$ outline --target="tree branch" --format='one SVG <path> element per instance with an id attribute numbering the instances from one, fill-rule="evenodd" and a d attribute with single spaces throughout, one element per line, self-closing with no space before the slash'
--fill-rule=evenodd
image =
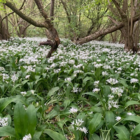
<path id="1" fill-rule="evenodd" d="M 112 1 L 116 7 L 122 19 L 127 18 L 126 12 L 125 14 L 124 12 L 120 7 L 119 3 L 115 0 L 112 0 Z"/>
<path id="2" fill-rule="evenodd" d="M 7 6 L 16 13 L 16 14 L 29 23 L 37 27 L 48 28 L 48 25 L 45 23 L 40 23 L 35 21 L 31 18 L 22 13 L 20 10 L 15 7 L 12 3 L 7 0 L 6 1 L 5 5 Z"/>
<path id="3" fill-rule="evenodd" d="M 117 25 L 107 28 L 107 29 L 96 32 L 86 37 L 82 38 L 81 38 L 75 42 L 77 43 L 75 44 L 81 44 L 94 40 L 103 35 L 106 35 L 115 31 L 118 30 L 122 29 L 124 27 L 124 23 L 122 22 Z M 138 15 L 133 18 L 133 22 L 135 22 L 139 20 L 140 20 L 140 14 Z M 129 22 L 131 22 L 131 19 L 129 19 Z"/>
<path id="4" fill-rule="evenodd" d="M 15 12 L 12 12 L 8 14 L 2 19 L 1 23 L 2 21 L 3 23 L 3 20 Z M 27 0 L 24 0 L 20 8 L 18 9 L 21 10 L 22 10 L 23 7 L 26 1 Z"/>

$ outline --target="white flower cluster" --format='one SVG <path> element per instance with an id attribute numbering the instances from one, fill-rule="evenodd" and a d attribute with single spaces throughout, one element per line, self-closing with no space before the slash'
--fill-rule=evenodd
<path id="1" fill-rule="evenodd" d="M 3 78 L 3 81 L 7 80 L 8 78 L 9 80 L 9 75 L 8 75 L 4 73 L 2 74 Z"/>
<path id="2" fill-rule="evenodd" d="M 112 99 L 113 97 L 112 95 L 112 98 L 109 98 L 108 103 L 108 107 L 109 111 L 112 107 L 116 108 L 119 108 L 118 101 L 113 101 Z"/>
<path id="3" fill-rule="evenodd" d="M 103 65 L 101 64 L 95 64 L 94 66 L 95 68 L 99 68 Z"/>
<path id="4" fill-rule="evenodd" d="M 0 116 L 0 125 L 1 127 L 9 125 L 8 124 L 8 118 L 7 117 L 1 118 Z"/>
<path id="5" fill-rule="evenodd" d="M 99 88 L 94 88 L 93 91 L 94 93 L 98 93 L 100 90 Z"/>
<path id="6" fill-rule="evenodd" d="M 112 93 L 118 95 L 119 97 L 122 96 L 123 90 L 121 88 L 115 87 L 116 88 L 111 88 Z"/>
<path id="7" fill-rule="evenodd" d="M 78 130 L 85 133 L 85 134 L 89 132 L 88 131 L 86 127 L 82 127 L 81 125 L 82 125 L 84 121 L 81 119 L 75 119 L 77 120 L 73 121 L 71 125 L 73 129 L 77 128 L 75 129 Z"/>
<path id="8" fill-rule="evenodd" d="M 67 81 L 71 82 L 72 79 L 69 77 L 64 79 L 66 80 L 64 81 Z"/>
<path id="9" fill-rule="evenodd" d="M 120 121 L 121 119 L 120 115 L 119 117 L 118 115 L 116 118 L 116 121 Z"/>
<path id="10" fill-rule="evenodd" d="M 31 134 L 27 134 L 29 135 L 25 135 L 22 140 L 31 140 L 32 136 L 31 138 Z"/>
<path id="11" fill-rule="evenodd" d="M 78 88 L 74 87 L 73 88 L 72 92 L 75 93 L 77 93 L 82 91 L 82 88 Z"/>
<path id="12" fill-rule="evenodd" d="M 21 92 L 21 93 L 24 97 L 27 93 L 28 92 Z"/>
<path id="13" fill-rule="evenodd" d="M 95 81 L 94 84 L 95 87 L 98 87 L 99 83 L 99 81 Z"/>
<path id="14" fill-rule="evenodd" d="M 15 73 L 14 76 L 13 74 L 11 78 L 13 82 L 17 81 L 18 79 L 18 77 Z"/>
<path id="15" fill-rule="evenodd" d="M 138 83 L 138 79 L 134 78 L 133 77 L 130 81 L 130 83 Z"/>
<path id="16" fill-rule="evenodd" d="M 111 78 L 107 80 L 106 81 L 112 85 L 119 83 L 118 82 L 118 80 Z"/>
<path id="17" fill-rule="evenodd" d="M 71 113 L 75 113 L 79 110 L 78 109 L 73 107 L 68 111 Z"/>

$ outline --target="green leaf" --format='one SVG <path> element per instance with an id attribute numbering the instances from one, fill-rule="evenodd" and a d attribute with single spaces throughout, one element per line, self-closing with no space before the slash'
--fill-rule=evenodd
<path id="1" fill-rule="evenodd" d="M 96 130 L 96 129 L 101 122 L 102 114 L 100 113 L 96 113 L 93 117 L 91 121 L 89 123 L 89 130 L 90 134 L 93 134 Z"/>
<path id="2" fill-rule="evenodd" d="M 83 79 L 83 85 L 82 86 L 84 87 L 86 85 L 87 81 L 93 81 L 93 79 L 91 77 L 87 77 Z"/>
<path id="3" fill-rule="evenodd" d="M 69 99 L 65 99 L 67 100 L 64 100 L 64 104 L 63 104 L 65 108 L 70 105 L 70 103 L 73 101 Z"/>
<path id="4" fill-rule="evenodd" d="M 37 123 L 36 115 L 37 109 L 32 105 L 31 105 L 27 108 L 26 112 L 27 110 L 27 114 L 28 126 L 27 125 L 28 133 L 30 133 L 33 137 L 33 135 L 35 132 L 36 127 Z"/>
<path id="5" fill-rule="evenodd" d="M 40 140 L 40 136 L 42 135 L 42 131 L 38 131 L 40 132 L 35 132 L 34 136 L 33 134 L 33 139 L 31 140 Z"/>
<path id="6" fill-rule="evenodd" d="M 125 108 L 126 108 L 131 105 L 140 104 L 138 101 L 129 101 L 125 103 Z"/>
<path id="7" fill-rule="evenodd" d="M 131 116 L 127 116 L 124 120 L 125 121 L 133 121 L 139 123 L 140 123 L 140 116 L 136 116 L 132 115 Z"/>
<path id="8" fill-rule="evenodd" d="M 2 112 L 10 103 L 14 101 L 14 98 L 12 97 L 9 98 L 9 97 L 5 98 L 1 98 L 0 101 L 0 112 Z"/>
<path id="9" fill-rule="evenodd" d="M 130 138 L 130 134 L 128 130 L 125 126 L 114 126 L 114 128 L 117 132 L 118 133 L 117 136 L 119 139 L 120 140 L 129 140 Z"/>
<path id="10" fill-rule="evenodd" d="M 140 124 L 138 124 L 134 129 L 132 132 L 132 135 L 135 136 L 139 134 L 140 134 Z"/>
<path id="11" fill-rule="evenodd" d="M 124 87 L 128 87 L 127 82 L 126 84 L 126 79 L 122 79 L 118 81 L 120 82 L 118 83 L 121 83 Z"/>
<path id="12" fill-rule="evenodd" d="M 112 127 L 115 123 L 115 116 L 113 112 L 112 111 L 108 111 L 105 113 L 105 117 L 106 125 L 108 128 L 108 129 Z"/>
<path id="13" fill-rule="evenodd" d="M 27 120 L 27 115 L 25 110 L 22 104 L 21 103 L 17 103 L 15 106 L 14 113 L 14 123 L 16 132 L 20 138 L 24 136 L 25 136 L 26 133 L 27 135 L 27 123 L 29 123 Z"/>
<path id="14" fill-rule="evenodd" d="M 49 91 L 47 96 L 51 96 L 55 94 L 55 92 L 59 90 L 59 87 L 55 87 L 53 88 Z"/>
<path id="15" fill-rule="evenodd" d="M 103 112 L 102 108 L 97 106 L 93 106 L 93 108 L 92 106 L 90 110 L 97 113 L 102 113 Z"/>
<path id="16" fill-rule="evenodd" d="M 98 100 L 100 98 L 98 94 L 97 93 L 89 92 L 85 92 L 87 93 L 82 93 L 82 95 L 90 95 L 97 98 Z"/>
<path id="17" fill-rule="evenodd" d="M 0 101 L 0 112 L 1 112 L 12 102 L 23 102 L 24 103 L 25 102 L 23 97 L 19 95 L 18 95 L 14 97 L 1 98 Z"/>
<path id="18" fill-rule="evenodd" d="M 53 140 L 67 140 L 64 135 L 61 134 L 49 129 L 47 129 L 43 132 L 49 135 Z"/>
<path id="19" fill-rule="evenodd" d="M 10 126 L 3 126 L 5 127 L 0 127 L 0 134 L 1 138 L 2 136 L 6 136 L 15 137 L 15 129 Z"/>
<path id="20" fill-rule="evenodd" d="M 99 136 L 96 134 L 91 134 L 93 135 L 89 135 L 89 140 L 101 140 Z"/>

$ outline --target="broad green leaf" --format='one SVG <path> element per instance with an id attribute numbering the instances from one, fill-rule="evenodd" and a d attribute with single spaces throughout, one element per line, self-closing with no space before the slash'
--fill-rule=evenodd
<path id="1" fill-rule="evenodd" d="M 14 86 L 13 87 L 11 90 L 11 94 L 13 94 L 17 87 L 18 89 L 21 85 L 22 84 L 18 84 Z"/>
<path id="2" fill-rule="evenodd" d="M 140 134 L 140 124 L 138 124 L 134 129 L 132 132 L 132 135 L 135 136 L 139 134 Z"/>
<path id="3" fill-rule="evenodd" d="M 21 103 L 17 103 L 15 106 L 14 113 L 14 120 L 15 130 L 17 134 L 21 137 L 25 136 L 26 133 L 27 135 L 27 129 L 28 131 L 27 126 L 28 120 L 27 119 L 27 115 L 25 110 L 22 104 Z"/>
<path id="4" fill-rule="evenodd" d="M 98 94 L 93 92 L 85 92 L 87 93 L 82 93 L 82 95 L 90 95 L 96 97 L 98 100 L 100 98 Z"/>
<path id="5" fill-rule="evenodd" d="M 1 136 L 6 136 L 15 137 L 16 136 L 15 133 L 15 129 L 10 126 L 3 126 L 5 127 L 0 127 L 0 136 L 3 137 Z"/>
<path id="6" fill-rule="evenodd" d="M 94 134 L 90 135 L 89 133 L 89 140 L 101 140 L 99 136 L 96 134 Z"/>
<path id="7" fill-rule="evenodd" d="M 87 77 L 83 79 L 83 85 L 82 86 L 84 87 L 86 85 L 87 81 L 93 81 L 93 79 L 91 77 Z"/>
<path id="8" fill-rule="evenodd" d="M 119 139 L 120 140 L 130 140 L 130 134 L 128 130 L 125 126 L 114 126 L 114 128 L 117 132 L 118 133 L 117 136 Z"/>
<path id="9" fill-rule="evenodd" d="M 108 129 L 112 127 L 115 123 L 115 116 L 113 112 L 112 111 L 108 111 L 106 112 L 105 113 L 105 119 L 106 125 L 108 128 Z"/>
<path id="10" fill-rule="evenodd" d="M 55 92 L 59 90 L 59 87 L 55 87 L 53 88 L 49 91 L 47 96 L 51 96 L 55 94 Z"/>
<path id="11" fill-rule="evenodd" d="M 61 129 L 63 129 L 64 124 L 68 121 L 70 120 L 68 118 L 64 118 L 64 120 L 59 121 L 58 124 Z"/>
<path id="12" fill-rule="evenodd" d="M 59 133 L 49 129 L 47 129 L 43 132 L 49 135 L 53 140 L 67 140 L 65 136 Z"/>
<path id="13" fill-rule="evenodd" d="M 1 98 L 0 101 L 0 112 L 2 112 L 10 103 L 14 101 L 14 98 L 12 97 L 8 97 L 6 98 Z"/>
<path id="14" fill-rule="evenodd" d="M 124 120 L 125 121 L 133 121 L 139 123 L 140 123 L 140 116 L 136 116 L 132 115 L 131 116 L 127 116 Z"/>
<path id="15" fill-rule="evenodd" d="M 30 105 L 27 109 L 26 111 L 27 113 L 28 127 L 27 125 L 28 133 L 30 133 L 33 137 L 33 135 L 35 132 L 36 127 L 37 123 L 36 115 L 37 109 L 32 105 Z"/>
<path id="16" fill-rule="evenodd" d="M 0 101 L 0 112 L 1 112 L 12 102 L 16 102 L 14 103 L 19 102 L 23 102 L 24 103 L 25 102 L 23 97 L 19 95 L 13 97 L 1 98 Z"/>
<path id="17" fill-rule="evenodd" d="M 97 106 L 92 106 L 94 107 L 91 107 L 90 111 L 97 112 L 98 113 L 102 113 L 103 112 L 102 108 Z"/>
<path id="18" fill-rule="evenodd" d="M 63 104 L 65 108 L 70 105 L 72 101 L 70 99 L 66 99 L 65 101 L 64 99 L 64 104 Z"/>
<path id="19" fill-rule="evenodd" d="M 125 108 L 126 108 L 131 105 L 140 104 L 138 101 L 129 101 L 125 103 Z"/>
<path id="20" fill-rule="evenodd" d="M 33 139 L 31 140 L 40 140 L 40 136 L 42 135 L 42 131 L 38 131 L 40 132 L 35 132 L 34 136 L 33 134 Z"/>
<path id="21" fill-rule="evenodd" d="M 89 123 L 89 130 L 90 134 L 93 134 L 96 130 L 96 129 L 101 122 L 102 118 L 101 120 L 102 116 L 102 114 L 100 113 L 96 113 L 93 117 L 92 119 Z"/>
<path id="22" fill-rule="evenodd" d="M 126 84 L 126 79 L 122 79 L 118 81 L 120 82 L 118 83 L 121 83 L 124 87 L 128 87 L 127 82 Z"/>

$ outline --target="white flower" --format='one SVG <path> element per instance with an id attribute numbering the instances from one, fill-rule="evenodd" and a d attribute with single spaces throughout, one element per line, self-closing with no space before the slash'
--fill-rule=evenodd
<path id="1" fill-rule="evenodd" d="M 74 125 L 78 127 L 82 125 L 84 121 L 81 119 L 77 119 L 71 123 L 73 124 L 71 125 Z"/>
<path id="2" fill-rule="evenodd" d="M 31 75 L 26 75 L 25 79 L 26 78 L 27 80 L 30 76 Z"/>
<path id="3" fill-rule="evenodd" d="M 33 95 L 35 92 L 35 90 L 30 90 L 30 91 Z"/>
<path id="4" fill-rule="evenodd" d="M 73 107 L 68 111 L 71 113 L 75 113 L 79 110 L 78 109 Z"/>
<path id="5" fill-rule="evenodd" d="M 97 88 L 97 85 L 98 87 L 99 81 L 95 81 L 94 84 Z"/>
<path id="6" fill-rule="evenodd" d="M 116 118 L 117 121 L 121 120 L 121 118 L 122 117 L 118 116 Z"/>
<path id="7" fill-rule="evenodd" d="M 130 115 L 128 116 L 135 115 L 130 112 L 128 112 L 127 115 Z"/>
<path id="8" fill-rule="evenodd" d="M 108 95 L 109 99 L 113 99 L 115 97 L 112 95 Z"/>
<path id="9" fill-rule="evenodd" d="M 28 92 L 21 92 L 21 93 L 24 97 L 27 93 Z"/>
<path id="10" fill-rule="evenodd" d="M 22 140 L 31 140 L 32 136 L 31 138 L 31 134 L 27 134 L 29 135 L 25 135 Z"/>
<path id="11" fill-rule="evenodd" d="M 1 127 L 6 126 L 8 125 L 8 118 L 7 117 L 1 118 L 0 116 L 0 126 L 3 126 Z"/>
<path id="12" fill-rule="evenodd" d="M 69 81 L 69 83 L 72 79 L 69 77 L 65 79 L 65 81 Z"/>
<path id="13" fill-rule="evenodd" d="M 89 132 L 88 131 L 86 127 L 81 128 L 80 126 L 78 129 L 79 130 L 85 133 L 85 134 Z"/>
<path id="14" fill-rule="evenodd" d="M 69 64 L 74 64 L 76 62 L 73 60 L 69 60 Z"/>
<path id="15" fill-rule="evenodd" d="M 102 50 L 103 54 L 105 52 L 110 52 L 110 49 L 106 48 L 103 48 Z"/>
<path id="16" fill-rule="evenodd" d="M 101 90 L 99 88 L 95 88 L 94 90 L 93 88 L 93 92 L 99 92 Z"/>
<path id="17" fill-rule="evenodd" d="M 97 68 L 98 68 L 102 66 L 102 64 L 96 64 L 94 65 L 96 69 Z"/>
<path id="18" fill-rule="evenodd" d="M 107 76 L 109 74 L 106 72 L 107 71 L 103 72 L 102 73 L 103 76 Z"/>
<path id="19" fill-rule="evenodd" d="M 9 75 L 3 73 L 2 75 L 3 77 L 3 81 L 9 79 Z"/>
<path id="20" fill-rule="evenodd" d="M 105 69 L 111 69 L 111 66 L 110 65 L 106 65 L 102 67 Z"/>
<path id="21" fill-rule="evenodd" d="M 119 82 L 115 79 L 111 78 L 105 81 L 107 81 L 107 82 L 113 85 Z"/>
<path id="22" fill-rule="evenodd" d="M 123 90 L 121 88 L 115 87 L 117 88 L 111 88 L 112 93 L 117 94 L 119 97 L 122 96 Z"/>
<path id="23" fill-rule="evenodd" d="M 18 80 L 18 79 L 17 75 L 14 74 L 11 78 L 14 83 L 16 80 Z"/>
<path id="24" fill-rule="evenodd" d="M 138 79 L 134 78 L 132 78 L 130 82 L 131 83 L 138 83 Z"/>

